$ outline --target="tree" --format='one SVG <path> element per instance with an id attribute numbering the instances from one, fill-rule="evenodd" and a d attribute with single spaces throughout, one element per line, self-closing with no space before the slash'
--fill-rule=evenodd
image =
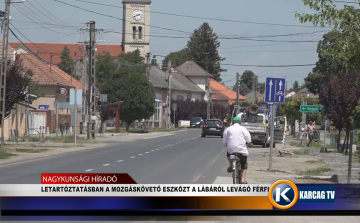
<path id="1" fill-rule="evenodd" d="M 191 58 L 187 49 L 186 48 L 179 51 L 173 52 L 167 55 L 162 62 L 163 65 L 166 66 L 168 65 L 168 61 L 171 61 L 171 65 L 175 67 L 177 67 L 181 65 Z"/>
<path id="2" fill-rule="evenodd" d="M 358 72 L 339 73 L 338 77 L 326 84 L 320 93 L 320 102 L 324 105 L 326 114 L 335 125 L 339 131 L 338 135 L 340 140 L 340 133 L 343 129 L 346 133 L 346 137 L 348 140 L 350 131 L 354 128 L 353 123 L 351 118 L 355 109 L 358 104 L 360 96 L 360 73 Z M 338 143 L 338 150 L 340 153 L 340 141 Z"/>
<path id="3" fill-rule="evenodd" d="M 255 73 L 249 70 L 245 70 L 247 71 L 244 71 L 241 77 L 240 81 L 246 85 L 249 90 L 249 92 L 248 93 L 252 91 L 254 84 L 258 82 L 258 77 L 254 74 Z"/>
<path id="4" fill-rule="evenodd" d="M 101 132 L 103 132 L 103 126 L 106 121 L 114 117 L 115 115 L 115 110 L 107 103 L 106 103 L 98 106 L 98 109 L 101 121 Z"/>
<path id="5" fill-rule="evenodd" d="M 239 93 L 244 96 L 251 92 L 251 90 L 244 84 L 246 83 L 240 82 L 240 86 Z M 236 91 L 236 82 L 233 88 L 234 91 Z"/>
<path id="6" fill-rule="evenodd" d="M 226 69 L 221 68 L 221 62 L 225 60 L 225 58 L 220 57 L 218 50 L 220 46 L 220 41 L 219 43 L 217 34 L 213 32 L 213 30 L 207 22 L 204 22 L 199 28 L 194 30 L 187 44 L 186 48 L 189 54 L 189 58 L 191 59 L 209 73 L 213 75 L 215 80 L 221 81 L 220 77 L 221 73 L 226 71 Z"/>
<path id="7" fill-rule="evenodd" d="M 333 31 L 340 33 L 344 38 L 340 38 L 336 39 L 337 48 L 332 47 L 324 48 L 321 53 L 325 56 L 332 59 L 332 61 L 342 61 L 344 66 L 350 70 L 359 68 L 359 63 L 353 63 L 352 59 L 359 60 L 358 55 L 360 55 L 360 37 L 359 33 L 360 27 L 360 18 L 358 8 L 347 6 L 341 9 L 331 0 L 303 0 L 303 4 L 316 12 L 312 14 L 302 14 L 296 13 L 296 15 L 302 23 L 311 22 L 316 25 L 333 27 Z"/>
<path id="8" fill-rule="evenodd" d="M 258 89 L 261 94 L 263 94 L 265 91 L 265 82 L 261 82 L 259 83 L 258 84 Z"/>
<path id="9" fill-rule="evenodd" d="M 81 79 L 80 78 L 75 72 L 75 63 L 73 59 L 71 57 L 69 48 L 66 46 L 65 46 L 62 52 L 60 57 L 61 61 L 58 65 L 58 67 L 75 78 L 77 79 Z"/>
<path id="10" fill-rule="evenodd" d="M 33 81 L 32 74 L 31 70 L 26 70 L 23 66 L 22 61 L 18 54 L 14 62 L 10 63 L 9 62 L 8 71 L 6 75 L 7 79 L 6 87 L 5 110 L 5 118 L 8 118 L 14 106 L 18 103 L 24 103 L 29 102 L 31 104 L 34 99 L 32 97 L 28 97 L 28 102 L 27 100 L 27 93 L 32 94 L 37 96 L 41 96 L 42 94 L 39 89 L 39 87 L 36 82 Z M 1 114 L 0 116 L 0 125 L 1 123 Z"/>
<path id="11" fill-rule="evenodd" d="M 107 68 L 102 66 L 97 68 L 101 74 L 98 78 L 98 86 L 101 92 L 108 94 L 109 102 L 123 101 L 120 107 L 120 119 L 126 123 L 126 130 L 128 131 L 131 124 L 137 120 L 150 118 L 154 114 L 155 108 L 155 95 L 153 86 L 144 74 L 144 60 L 141 56 L 139 50 L 136 51 L 120 55 L 116 58 L 112 59 L 110 68 L 106 71 Z M 98 60 L 105 60 L 110 57 L 102 55 L 104 57 L 98 57 Z M 103 64 L 110 63 L 109 61 L 98 61 L 98 63 Z"/>
<path id="12" fill-rule="evenodd" d="M 295 81 L 293 84 L 293 89 L 292 87 L 293 91 L 297 92 L 300 86 L 299 85 L 298 81 Z"/>

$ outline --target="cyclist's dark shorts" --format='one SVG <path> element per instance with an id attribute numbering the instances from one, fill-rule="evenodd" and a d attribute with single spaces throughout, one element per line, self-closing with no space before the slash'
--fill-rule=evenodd
<path id="1" fill-rule="evenodd" d="M 247 156 L 245 156 L 241 154 L 239 154 L 238 157 L 240 160 L 241 169 L 247 169 L 248 164 L 247 161 Z M 230 157 L 231 154 L 227 152 L 227 157 Z"/>

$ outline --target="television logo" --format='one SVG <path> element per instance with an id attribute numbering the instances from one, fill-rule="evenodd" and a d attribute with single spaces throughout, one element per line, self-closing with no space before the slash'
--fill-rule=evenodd
<path id="1" fill-rule="evenodd" d="M 294 183 L 290 181 L 286 180 L 281 180 L 276 182 L 271 186 L 271 187 L 269 191 L 269 200 L 270 202 L 275 208 L 283 210 L 289 209 L 294 206 L 297 202 L 298 201 L 299 193 L 298 189 Z"/>

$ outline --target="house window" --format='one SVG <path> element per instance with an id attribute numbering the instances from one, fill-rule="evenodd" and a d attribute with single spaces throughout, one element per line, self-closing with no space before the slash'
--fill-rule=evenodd
<path id="1" fill-rule="evenodd" d="M 133 30 L 133 39 L 136 39 L 136 27 L 134 25 Z"/>
<path id="2" fill-rule="evenodd" d="M 155 105 L 155 121 L 159 122 L 160 120 L 161 105 L 161 102 L 156 102 Z"/>
<path id="3" fill-rule="evenodd" d="M 177 95 L 177 100 L 183 100 L 183 96 Z"/>
<path id="4" fill-rule="evenodd" d="M 155 93 L 155 99 L 161 101 L 162 101 L 162 94 L 158 93 Z"/>
<path id="5" fill-rule="evenodd" d="M 138 35 L 138 39 L 140 39 L 141 41 L 142 37 L 142 27 L 139 27 L 138 30 L 139 30 Z"/>

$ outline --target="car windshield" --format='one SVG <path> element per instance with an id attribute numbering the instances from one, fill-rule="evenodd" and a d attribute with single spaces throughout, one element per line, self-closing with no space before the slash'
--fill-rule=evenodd
<path id="1" fill-rule="evenodd" d="M 206 123 L 208 125 L 221 125 L 222 124 L 221 121 L 217 120 L 207 120 Z"/>
<path id="2" fill-rule="evenodd" d="M 245 114 L 244 113 L 241 117 L 241 122 L 256 123 L 262 123 L 264 121 L 264 117 L 260 115 L 252 115 L 249 113 Z"/>
<path id="3" fill-rule="evenodd" d="M 191 121 L 196 122 L 200 122 L 201 120 L 201 118 L 199 117 L 195 117 L 191 118 Z"/>

